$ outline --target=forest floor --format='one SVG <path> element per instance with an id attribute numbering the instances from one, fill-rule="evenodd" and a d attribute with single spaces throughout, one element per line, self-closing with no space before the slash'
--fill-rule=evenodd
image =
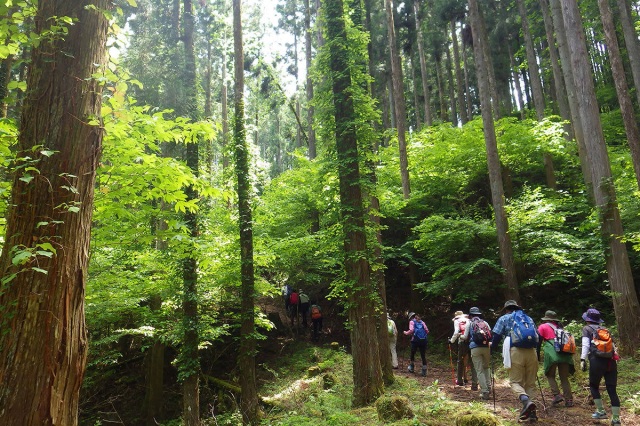
<path id="1" fill-rule="evenodd" d="M 500 418 L 507 421 L 515 423 L 521 406 L 511 389 L 504 369 L 495 378 L 495 402 L 493 392 L 489 401 L 482 401 L 479 397 L 480 391 L 471 391 L 470 371 L 469 375 L 469 383 L 465 386 L 455 386 L 451 368 L 447 368 L 430 362 L 426 377 L 407 372 L 408 360 L 399 353 L 399 369 L 394 370 L 396 375 L 411 378 L 424 385 L 431 385 L 437 380 L 439 390 L 451 400 L 462 402 L 469 402 L 484 403 L 486 408 Z M 558 407 L 551 406 L 552 395 L 546 384 L 546 379 L 540 379 L 544 392 L 542 398 L 539 386 L 533 399 L 537 406 L 538 424 L 551 425 L 609 425 L 611 411 L 603 384 L 601 389 L 605 403 L 605 409 L 610 417 L 605 420 L 592 420 L 591 415 L 595 409 L 592 401 L 589 396 L 588 388 L 586 384 L 574 394 L 574 407 L 568 408 L 562 404 Z M 618 387 L 618 392 L 623 404 L 621 419 L 623 425 L 634 426 L 640 426 L 640 416 L 624 409 L 624 399 L 630 395 L 623 395 Z M 416 371 L 419 371 L 419 362 L 416 362 Z M 623 375 L 624 380 L 634 380 L 633 376 L 627 379 Z M 491 361 L 496 362 L 495 356 Z M 639 378 L 635 377 L 636 384 Z"/>

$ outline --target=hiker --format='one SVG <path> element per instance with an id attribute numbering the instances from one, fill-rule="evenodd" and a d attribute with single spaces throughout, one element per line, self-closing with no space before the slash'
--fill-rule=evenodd
<path id="1" fill-rule="evenodd" d="M 323 318 L 322 311 L 319 305 L 313 303 L 310 309 L 310 313 L 313 330 L 312 339 L 313 341 L 317 341 L 319 337 L 319 334 L 322 329 L 322 322 Z"/>
<path id="2" fill-rule="evenodd" d="M 288 313 L 291 321 L 291 325 L 293 328 L 294 324 L 294 321 L 297 317 L 298 315 L 300 299 L 299 298 L 299 294 L 294 290 L 290 293 L 289 298 L 289 305 L 288 309 L 289 309 Z"/>
<path id="3" fill-rule="evenodd" d="M 470 360 L 470 354 L 469 341 L 464 339 L 463 336 L 469 323 L 469 317 L 461 311 L 456 311 L 453 318 L 454 328 L 454 333 L 450 339 L 450 343 L 455 344 L 457 343 L 457 374 L 456 385 L 463 386 L 468 382 L 466 373 L 467 365 L 471 365 L 472 379 L 472 385 L 471 389 L 475 391 L 478 389 L 476 370 Z"/>
<path id="4" fill-rule="evenodd" d="M 299 292 L 300 311 L 302 318 L 302 323 L 305 328 L 307 327 L 307 314 L 309 310 L 309 296 L 300 289 Z"/>
<path id="5" fill-rule="evenodd" d="M 415 353 L 419 348 L 422 362 L 422 377 L 426 376 L 427 365 L 426 360 L 426 356 L 427 336 L 429 331 L 425 323 L 421 319 L 419 315 L 413 312 L 409 313 L 409 330 L 402 332 L 406 335 L 412 336 L 411 342 L 410 363 L 408 369 L 409 372 L 414 373 L 414 365 Z"/>
<path id="6" fill-rule="evenodd" d="M 396 348 L 397 342 L 397 337 L 398 331 L 395 323 L 388 313 L 387 315 L 387 324 L 389 336 L 389 345 L 391 353 L 392 361 L 392 365 L 393 369 L 398 369 L 398 361 Z"/>
<path id="7" fill-rule="evenodd" d="M 488 323 L 482 317 L 482 313 L 480 309 L 476 307 L 472 307 L 469 311 L 470 320 L 465 329 L 463 336 L 464 341 L 469 342 L 469 346 L 473 368 L 472 371 L 472 377 L 477 374 L 477 378 L 476 382 L 479 383 L 481 392 L 480 397 L 484 400 L 489 400 L 491 384 L 490 362 L 491 358 L 489 345 L 491 341 L 491 329 Z M 471 390 L 477 390 L 477 384 L 475 389 Z"/>
<path id="8" fill-rule="evenodd" d="M 611 425 L 620 425 L 620 400 L 617 393 L 617 361 L 619 357 L 607 329 L 602 326 L 603 321 L 599 311 L 591 307 L 581 316 L 586 323 L 582 330 L 581 367 L 582 371 L 587 371 L 587 358 L 589 362 L 589 387 L 596 409 L 592 415 L 592 419 L 606 419 L 607 415 L 604 409 L 599 388 L 602 377 L 610 400 L 612 414 Z"/>
<path id="9" fill-rule="evenodd" d="M 564 401 L 566 407 L 573 407 L 573 397 L 569 380 L 569 375 L 574 374 L 575 370 L 572 353 L 568 352 L 561 352 L 556 349 L 557 334 L 564 331 L 555 311 L 547 310 L 541 321 L 547 321 L 538 327 L 538 333 L 543 340 L 544 358 L 543 370 L 550 388 L 554 396 L 552 402 L 552 406 L 557 406 Z M 562 392 L 561 394 L 556 379 L 556 370 L 562 386 Z M 575 340 L 573 346 L 575 354 Z"/>
<path id="10" fill-rule="evenodd" d="M 288 284 L 284 284 L 282 287 L 281 292 L 284 301 L 285 307 L 285 311 L 289 312 L 289 299 L 290 295 L 293 291 L 292 287 Z"/>
<path id="11" fill-rule="evenodd" d="M 513 392 L 517 394 L 522 406 L 519 415 L 519 420 L 526 420 L 537 421 L 536 405 L 530 398 L 535 390 L 538 365 L 537 348 L 539 340 L 535 323 L 522 309 L 515 300 L 507 300 L 502 310 L 506 313 L 499 317 L 492 331 L 491 351 L 496 351 L 503 337 L 505 337 L 502 354 L 505 368 L 508 368 L 510 385 Z"/>

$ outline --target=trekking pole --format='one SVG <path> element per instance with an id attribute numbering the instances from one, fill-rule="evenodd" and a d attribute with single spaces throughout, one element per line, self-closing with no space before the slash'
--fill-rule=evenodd
<path id="1" fill-rule="evenodd" d="M 495 383 L 495 373 L 493 365 L 493 361 L 490 353 L 490 359 L 491 379 L 492 387 L 493 401 L 493 405 L 494 415 L 496 412 L 496 404 Z"/>
<path id="2" fill-rule="evenodd" d="M 448 345 L 450 356 L 450 362 L 452 379 L 454 386 L 456 383 L 455 375 L 454 371 L 454 368 L 452 360 L 452 352 L 451 343 L 448 344 Z"/>
<path id="3" fill-rule="evenodd" d="M 538 383 L 543 403 L 543 410 L 546 414 L 546 403 L 540 381 L 538 376 L 536 373 L 536 378 Z"/>

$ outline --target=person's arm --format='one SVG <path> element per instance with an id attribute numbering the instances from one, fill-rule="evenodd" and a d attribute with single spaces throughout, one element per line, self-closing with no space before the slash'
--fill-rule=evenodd
<path id="1" fill-rule="evenodd" d="M 503 332 L 505 332 L 506 315 L 504 315 L 499 318 L 494 327 L 492 331 L 492 339 L 490 344 L 491 352 L 497 351 L 500 344 L 503 336 Z"/>
<path id="2" fill-rule="evenodd" d="M 455 318 L 457 319 L 454 319 L 454 332 L 451 338 L 450 339 L 450 343 L 455 343 L 460 335 L 459 326 L 459 319 Z"/>
<path id="3" fill-rule="evenodd" d="M 409 324 L 409 330 L 402 332 L 406 335 L 412 335 L 414 331 L 414 326 L 413 321 L 410 321 Z"/>
<path id="4" fill-rule="evenodd" d="M 427 334 L 427 335 L 429 334 L 429 330 L 425 322 L 423 320 L 422 323 L 423 327 L 424 325 L 425 331 Z"/>

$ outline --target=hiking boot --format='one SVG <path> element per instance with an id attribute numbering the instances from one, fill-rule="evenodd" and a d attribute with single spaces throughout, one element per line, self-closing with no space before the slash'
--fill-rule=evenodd
<path id="1" fill-rule="evenodd" d="M 426 365 L 422 365 L 422 368 L 421 373 L 422 377 L 426 377 L 427 367 Z"/>
<path id="2" fill-rule="evenodd" d="M 462 381 L 458 380 L 457 379 L 455 383 L 457 387 L 458 386 L 464 386 L 464 383 Z"/>
<path id="3" fill-rule="evenodd" d="M 532 411 L 529 417 L 529 422 L 534 423 L 538 421 L 538 419 L 536 411 Z"/>
<path id="4" fill-rule="evenodd" d="M 484 400 L 489 400 L 490 398 L 490 393 L 488 392 L 482 392 L 480 395 L 481 399 Z"/>
<path id="5" fill-rule="evenodd" d="M 478 384 L 472 384 L 471 386 L 471 390 L 473 391 L 477 391 L 478 389 Z"/>
<path id="6" fill-rule="evenodd" d="M 414 371 L 414 364 L 415 363 L 411 362 L 408 367 L 408 371 L 409 373 L 413 373 Z"/>
<path id="7" fill-rule="evenodd" d="M 611 425 L 621 425 L 621 422 L 619 418 L 617 419 L 612 419 L 611 421 Z"/>
<path id="8" fill-rule="evenodd" d="M 552 401 L 552 405 L 555 406 L 559 405 L 560 403 L 564 401 L 564 397 L 562 395 L 558 394 L 556 395 L 555 395 Z"/>
<path id="9" fill-rule="evenodd" d="M 526 400 L 524 401 L 523 402 L 523 407 L 521 411 L 519 416 L 519 420 L 526 420 L 530 417 L 532 412 L 535 412 L 536 408 L 536 405 L 530 400 Z"/>
<path id="10" fill-rule="evenodd" d="M 572 399 L 568 399 L 566 400 L 565 401 L 565 407 L 573 407 L 574 405 L 574 403 Z"/>
<path id="11" fill-rule="evenodd" d="M 607 417 L 607 416 L 606 412 L 602 411 L 595 411 L 592 415 L 591 417 L 594 419 L 606 419 Z"/>

